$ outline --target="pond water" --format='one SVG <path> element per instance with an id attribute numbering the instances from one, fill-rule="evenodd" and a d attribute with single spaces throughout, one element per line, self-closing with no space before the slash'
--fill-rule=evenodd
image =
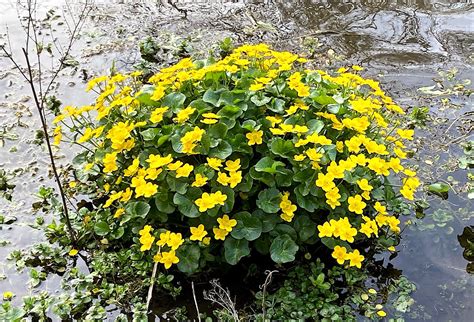
<path id="1" fill-rule="evenodd" d="M 184 37 L 194 53 L 204 53 L 219 40 L 229 36 L 240 42 L 268 42 L 276 47 L 331 57 L 326 63 L 333 68 L 356 63 L 365 67 L 365 76 L 380 80 L 383 87 L 404 107 L 428 106 L 430 117 L 426 126 L 417 132 L 418 157 L 411 161 L 420 167 L 419 172 L 426 184 L 443 181 L 452 186 L 447 201 L 433 195 L 427 197 L 428 206 L 424 219 L 413 219 L 404 232 L 402 244 L 397 247 L 398 255 L 389 263 L 416 284 L 414 313 L 407 315 L 406 320 L 472 321 L 474 277 L 466 271 L 467 262 L 457 238 L 465 227 L 474 225 L 474 209 L 468 195 L 468 170 L 458 167 L 464 154 L 461 144 L 472 140 L 473 118 L 473 100 L 457 86 L 463 79 L 473 79 L 474 63 L 474 6 L 471 1 L 428 1 L 424 0 L 388 1 L 279 1 L 176 1 L 174 7 L 164 0 L 159 6 L 153 1 L 98 1 L 74 52 L 74 58 L 80 65 L 63 71 L 58 82 L 57 95 L 64 104 L 79 105 L 87 103 L 89 97 L 84 94 L 84 75 L 105 73 L 113 63 L 119 69 L 130 69 L 139 61 L 138 42 L 149 34 L 163 42 L 163 63 L 173 58 L 172 53 Z M 10 202 L 0 198 L 0 215 L 18 218 L 12 225 L 0 225 L 0 241 L 10 242 L 0 248 L 0 258 L 5 259 L 13 249 L 29 246 L 42 238 L 39 231 L 28 226 L 36 221 L 31 206 L 39 186 L 53 184 L 48 173 L 46 148 L 36 144 L 34 138 L 39 128 L 28 89 L 18 74 L 12 71 L 6 59 L 0 58 L 0 142 L 0 167 L 12 175 L 11 183 L 16 185 Z M 7 24 L 14 53 L 19 54 L 24 37 L 17 18 L 16 1 L 0 0 L 0 36 L 4 36 Z M 3 259 L 0 263 L 0 292 L 10 290 L 20 296 L 28 293 L 27 284 L 28 276 L 16 273 L 11 263 Z M 65 1 L 41 1 L 41 15 L 52 8 L 61 16 Z M 53 21 L 59 40 L 66 36 L 63 25 Z M 441 77 L 437 72 L 458 69 L 455 77 Z M 55 288 L 54 280 L 41 287 Z M 435 88 L 425 89 L 436 84 L 442 84 Z M 59 153 L 64 162 L 68 157 Z"/>

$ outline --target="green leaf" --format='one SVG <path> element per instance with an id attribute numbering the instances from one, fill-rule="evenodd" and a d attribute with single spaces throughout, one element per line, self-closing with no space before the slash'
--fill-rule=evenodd
<path id="1" fill-rule="evenodd" d="M 313 98 L 313 100 L 322 105 L 335 104 L 336 102 L 333 98 L 325 94 L 322 94 L 318 96 Z"/>
<path id="2" fill-rule="evenodd" d="M 442 182 L 438 182 L 430 185 L 428 187 L 429 192 L 431 192 L 437 194 L 443 194 L 448 192 L 450 188 L 448 184 Z"/>
<path id="3" fill-rule="evenodd" d="M 280 195 L 280 191 L 278 189 L 274 188 L 270 188 L 262 191 L 258 194 L 258 198 L 256 203 L 258 207 L 267 213 L 277 213 L 280 209 L 279 205 L 281 197 Z"/>
<path id="4" fill-rule="evenodd" d="M 203 97 L 203 101 L 207 103 L 209 103 L 217 107 L 219 104 L 218 102 L 220 98 L 221 94 L 224 90 L 224 89 L 215 90 L 209 89 L 204 93 Z"/>
<path id="5" fill-rule="evenodd" d="M 250 101 L 254 103 L 255 105 L 259 107 L 264 105 L 270 102 L 272 98 L 264 96 L 260 97 L 259 98 L 259 94 L 255 95 L 250 98 Z"/>
<path id="6" fill-rule="evenodd" d="M 285 140 L 280 138 L 275 138 L 271 144 L 271 148 L 270 148 L 272 152 L 273 153 L 282 157 L 289 158 L 293 156 L 295 149 L 293 143 L 290 141 Z"/>
<path id="7" fill-rule="evenodd" d="M 255 166 L 255 170 L 259 172 L 264 172 L 273 174 L 279 172 L 281 173 L 281 171 L 278 171 L 277 168 L 283 166 L 284 168 L 285 164 L 284 163 L 280 161 L 276 161 L 269 157 L 265 157 L 261 159 L 260 159 Z"/>
<path id="8" fill-rule="evenodd" d="M 306 124 L 309 130 L 308 134 L 319 133 L 324 127 L 324 122 L 320 120 L 312 119 L 307 122 L 307 124 Z"/>
<path id="9" fill-rule="evenodd" d="M 110 231 L 110 227 L 109 226 L 106 222 L 102 221 L 98 221 L 94 226 L 94 232 L 99 236 L 103 236 L 107 235 Z"/>
<path id="10" fill-rule="evenodd" d="M 140 132 L 140 133 L 145 141 L 150 141 L 154 140 L 157 135 L 159 134 L 160 130 L 157 128 L 150 128 L 148 129 Z"/>
<path id="11" fill-rule="evenodd" d="M 189 184 L 186 179 L 187 178 L 175 178 L 175 177 L 171 175 L 167 175 L 166 177 L 166 181 L 168 184 L 169 189 L 174 192 L 177 192 L 181 194 L 185 194 L 189 185 Z"/>
<path id="12" fill-rule="evenodd" d="M 183 215 L 191 218 L 195 218 L 200 216 L 200 213 L 197 208 L 193 201 L 189 199 L 185 196 L 178 193 L 175 193 L 174 197 L 173 198 L 173 202 L 177 205 L 178 209 Z"/>
<path id="13" fill-rule="evenodd" d="M 262 172 L 257 172 L 254 167 L 250 168 L 250 175 L 252 179 L 260 181 L 264 183 L 268 186 L 275 186 L 275 180 L 273 175 L 268 173 Z"/>
<path id="14" fill-rule="evenodd" d="M 127 214 L 131 215 L 133 217 L 140 217 L 144 218 L 148 213 L 149 212 L 151 207 L 148 203 L 142 201 L 139 201 L 135 202 L 130 202 L 125 206 L 125 210 Z"/>
<path id="15" fill-rule="evenodd" d="M 119 239 L 123 236 L 125 231 L 123 226 L 122 228 L 122 226 L 117 229 L 111 232 L 111 234 L 110 234 L 113 239 Z"/>
<path id="16" fill-rule="evenodd" d="M 297 216 L 294 222 L 294 227 L 295 229 L 298 233 L 299 239 L 303 242 L 304 242 L 313 236 L 316 232 L 316 225 L 309 217 L 305 215 L 300 215 L 302 216 Z"/>
<path id="17" fill-rule="evenodd" d="M 232 146 L 226 141 L 221 140 L 217 146 L 217 147 L 211 149 L 209 153 L 210 158 L 211 157 L 215 157 L 221 159 L 225 159 L 232 154 Z"/>
<path id="18" fill-rule="evenodd" d="M 270 254 L 273 261 L 277 263 L 286 263 L 291 262 L 295 260 L 295 256 L 299 248 L 298 246 L 289 235 L 283 234 L 285 235 L 280 235 L 273 240 L 270 247 Z"/>
<path id="19" fill-rule="evenodd" d="M 263 212 L 262 210 L 258 209 L 253 212 L 253 216 L 259 216 L 262 223 L 262 232 L 266 233 L 271 231 L 275 228 L 277 224 L 281 222 L 282 220 L 279 215 L 273 214 L 268 214 Z"/>
<path id="20" fill-rule="evenodd" d="M 183 107 L 183 105 L 186 99 L 186 95 L 178 92 L 176 93 L 171 93 L 167 95 L 164 97 L 161 105 L 169 107 L 173 112 L 177 112 L 179 108 Z"/>
<path id="21" fill-rule="evenodd" d="M 227 262 L 231 265 L 237 264 L 240 260 L 242 258 L 249 255 L 250 253 L 249 245 L 247 240 L 243 239 L 238 240 L 231 237 L 227 237 L 224 243 L 224 256 Z"/>
<path id="22" fill-rule="evenodd" d="M 171 194 L 167 192 L 163 191 L 161 191 L 156 194 L 154 198 L 156 207 L 159 211 L 164 213 L 169 214 L 173 213 L 175 211 L 175 207 L 173 205 L 171 198 Z"/>
<path id="23" fill-rule="evenodd" d="M 284 111 L 285 104 L 285 100 L 280 99 L 278 98 L 274 98 L 272 101 L 272 102 L 268 108 L 270 110 L 276 113 L 283 114 L 285 110 Z"/>
<path id="24" fill-rule="evenodd" d="M 262 223 L 257 216 L 253 216 L 248 212 L 239 212 L 234 217 L 237 221 L 237 225 L 233 229 L 231 233 L 232 237 L 239 239 L 243 238 L 249 241 L 253 241 L 260 237 L 262 230 Z"/>
<path id="25" fill-rule="evenodd" d="M 224 139 L 226 136 L 228 129 L 227 125 L 226 125 L 222 123 L 217 123 L 215 124 L 210 126 L 208 131 L 207 134 L 209 134 L 210 137 L 218 139 Z"/>
<path id="26" fill-rule="evenodd" d="M 199 267 L 199 262 L 201 253 L 198 245 L 192 244 L 190 245 L 184 245 L 178 248 L 176 255 L 179 259 L 177 266 L 181 272 L 190 274 L 195 272 Z"/>

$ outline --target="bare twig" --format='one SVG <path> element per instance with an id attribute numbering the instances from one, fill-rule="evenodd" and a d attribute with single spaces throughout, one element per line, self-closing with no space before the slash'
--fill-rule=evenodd
<path id="1" fill-rule="evenodd" d="M 235 321 L 240 321 L 235 305 L 234 301 L 231 299 L 229 290 L 222 287 L 219 283 L 217 279 L 215 279 L 210 281 L 212 288 L 209 292 L 204 291 L 204 299 L 211 301 L 213 303 L 218 305 L 224 309 L 231 318 Z"/>
<path id="2" fill-rule="evenodd" d="M 272 271 L 266 270 L 265 273 L 267 275 L 265 280 L 264 284 L 260 286 L 260 289 L 262 289 L 262 305 L 263 321 L 265 321 L 266 317 L 266 309 L 265 298 L 266 292 L 268 285 L 272 282 L 273 274 L 279 272 L 278 270 L 274 270 Z"/>
<path id="3" fill-rule="evenodd" d="M 158 262 L 155 262 L 153 268 L 150 285 L 148 291 L 146 305 L 146 310 L 148 313 L 149 305 L 150 305 L 153 294 L 153 289 L 157 272 Z"/>
<path id="4" fill-rule="evenodd" d="M 193 298 L 196 309 L 198 320 L 200 322 L 201 322 L 201 320 L 199 308 L 195 292 L 194 283 L 195 282 L 191 282 L 192 291 L 193 295 Z"/>

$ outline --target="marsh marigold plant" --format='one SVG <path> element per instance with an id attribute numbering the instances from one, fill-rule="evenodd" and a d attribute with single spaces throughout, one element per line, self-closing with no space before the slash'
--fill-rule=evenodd
<path id="1" fill-rule="evenodd" d="M 78 181 L 95 200 L 94 209 L 83 211 L 84 223 L 109 244 L 114 240 L 137 249 L 138 258 L 161 263 L 164 269 L 178 269 L 188 274 L 223 261 L 233 265 L 252 253 L 268 255 L 277 263 L 292 262 L 300 254 L 310 252 L 322 244 L 330 250 L 313 254 L 331 254 L 335 264 L 360 268 L 364 264 L 367 245 L 376 245 L 381 249 L 393 249 L 401 229 L 398 210 L 414 199 L 414 193 L 420 184 L 415 172 L 406 166 L 407 153 L 405 144 L 413 138 L 414 131 L 403 127 L 404 111 L 386 95 L 377 82 L 359 76 L 360 67 L 342 68 L 333 74 L 306 68 L 307 60 L 293 53 L 275 51 L 263 44 L 241 46 L 221 60 L 194 60 L 186 58 L 154 75 L 144 82 L 139 72 L 99 77 L 89 82 L 87 90 L 97 92 L 94 105 L 81 107 L 68 107 L 54 120 L 56 143 L 64 136 L 85 148 L 74 160 Z"/>

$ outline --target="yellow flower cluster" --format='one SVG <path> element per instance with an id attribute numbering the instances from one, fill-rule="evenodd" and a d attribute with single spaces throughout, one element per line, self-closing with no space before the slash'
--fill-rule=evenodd
<path id="1" fill-rule="evenodd" d="M 199 208 L 199 212 L 204 212 L 215 207 L 217 205 L 224 205 L 224 203 L 227 199 L 227 195 L 223 194 L 219 191 L 218 191 L 214 193 L 206 193 L 208 192 L 203 193 L 201 197 L 196 200 L 195 199 L 195 203 Z"/>
<path id="2" fill-rule="evenodd" d="M 93 151 L 83 168 L 86 173 L 97 176 L 103 183 L 99 193 L 107 198 L 102 208 L 112 207 L 114 219 L 124 220 L 125 204 L 131 201 L 148 201 L 168 193 L 175 193 L 174 197 L 183 197 L 205 217 L 207 211 L 226 204 L 227 198 L 232 198 L 233 211 L 241 207 L 247 198 L 257 198 L 247 184 L 260 180 L 262 184 L 277 182 L 276 187 L 292 191 L 293 204 L 289 192 L 280 192 L 280 218 L 291 225 L 295 214 L 309 212 L 301 200 L 307 196 L 318 201 L 317 209 L 324 209 L 332 219 L 318 226 L 319 238 L 337 238 L 351 244 L 357 238 L 371 238 L 389 230 L 398 234 L 400 221 L 381 204 L 380 191 L 389 174 L 399 174 L 403 185 L 399 192 L 405 199 L 412 200 L 420 183 L 415 172 L 402 166 L 402 159 L 407 158 L 406 141 L 413 140 L 414 130 L 399 127 L 394 117 L 405 112 L 387 96 L 376 81 L 365 79 L 343 67 L 334 76 L 320 70 L 310 71 L 298 67 L 307 60 L 291 53 L 274 51 L 264 44 L 240 46 L 222 60 L 195 64 L 191 58 L 186 58 L 152 76 L 145 87 L 139 80 L 140 73 L 99 77 L 90 81 L 86 90 L 98 90 L 96 104 L 79 108 L 68 106 L 52 123 L 64 122 L 67 116 L 83 126 L 75 142 L 91 146 Z M 218 226 L 210 228 L 207 220 L 192 222 L 188 231 L 161 233 L 157 245 L 159 249 L 154 259 L 168 268 L 180 261 L 175 252 L 188 239 L 181 234 L 190 233 L 189 240 L 208 244 L 211 237 L 223 241 L 237 224 L 236 220 L 219 212 Z M 363 257 L 357 249 L 348 253 L 346 248 L 340 247 L 332 254 L 342 264 L 348 259 L 350 266 L 360 267 Z M 141 251 L 150 250 L 154 242 L 151 226 L 145 225 L 140 232 Z M 275 160 L 275 165 L 257 173 L 255 164 L 262 156 Z M 279 185 L 284 172 L 276 168 L 276 164 L 291 173 L 291 183 Z M 54 144 L 60 144 L 63 128 L 59 124 L 54 131 Z M 293 194 L 293 189 L 301 188 L 297 173 L 302 173 L 307 185 Z M 314 78 L 323 78 L 322 82 L 313 82 Z M 278 91 L 279 97 L 270 97 Z"/>
<path id="3" fill-rule="evenodd" d="M 292 203 L 289 199 L 289 192 L 284 192 L 283 194 L 279 205 L 281 210 L 282 210 L 282 214 L 280 216 L 282 219 L 288 222 L 291 222 L 295 214 L 293 213 L 297 210 L 297 206 Z"/>

